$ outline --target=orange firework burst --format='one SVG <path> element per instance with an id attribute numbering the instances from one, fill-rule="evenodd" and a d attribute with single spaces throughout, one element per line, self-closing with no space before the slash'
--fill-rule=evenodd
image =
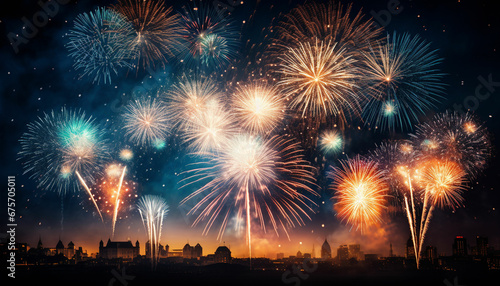
<path id="1" fill-rule="evenodd" d="M 283 118 L 285 103 L 284 105 L 284 100 L 275 87 L 271 87 L 264 84 L 255 83 L 248 86 L 242 86 L 238 87 L 234 96 L 233 103 L 234 110 L 242 126 L 253 133 L 265 134 L 273 130 Z"/>
<path id="2" fill-rule="evenodd" d="M 290 103 L 290 107 L 299 111 L 303 117 L 311 116 L 321 118 L 333 115 L 338 116 L 341 123 L 346 122 L 346 115 L 353 112 L 359 114 L 361 97 L 353 90 L 357 87 L 354 81 L 358 76 L 352 64 L 356 61 L 350 56 L 345 54 L 346 49 L 328 41 L 316 41 L 316 44 L 300 43 L 298 48 L 291 48 L 283 55 L 280 70 L 282 77 L 279 84 Z"/>
<path id="3" fill-rule="evenodd" d="M 429 197 L 431 204 L 442 208 L 447 207 L 454 209 L 457 207 L 462 206 L 463 199 L 462 194 L 465 189 L 464 183 L 466 182 L 465 178 L 466 174 L 462 167 L 457 163 L 447 160 L 432 160 L 431 162 L 427 163 L 422 172 L 421 181 L 422 184 Z"/>
<path id="4" fill-rule="evenodd" d="M 334 198 L 336 201 L 334 207 L 342 221 L 346 220 L 348 225 L 350 224 L 363 232 L 366 227 L 382 222 L 382 211 L 386 209 L 389 187 L 384 176 L 384 171 L 379 170 L 375 162 L 363 159 L 358 156 L 353 159 L 349 159 L 345 161 L 341 161 L 342 168 L 336 168 L 329 172 L 328 176 L 334 179 L 333 187 L 336 191 Z"/>
<path id="5" fill-rule="evenodd" d="M 172 14 L 173 8 L 171 7 L 165 8 L 165 3 L 161 0 L 156 1 L 152 0 L 148 1 L 138 0 L 119 0 L 117 5 L 111 7 L 123 15 L 124 15 L 133 26 L 136 32 L 136 38 L 134 42 L 133 48 L 139 52 L 137 59 L 137 68 L 139 68 L 139 62 L 142 62 L 143 67 L 154 67 L 157 61 L 164 65 L 167 61 L 165 55 L 173 56 L 175 47 L 179 45 L 181 37 L 180 34 L 181 29 L 179 25 L 180 17 L 176 14 Z"/>
<path id="6" fill-rule="evenodd" d="M 326 40 L 339 43 L 341 45 L 347 45 L 350 53 L 358 53 L 368 49 L 377 39 L 383 28 L 377 28 L 374 22 L 363 14 L 361 10 L 356 13 L 352 13 L 352 3 L 345 7 L 334 0 L 332 0 L 327 3 L 321 3 L 311 2 L 293 9 L 290 14 L 286 15 L 283 20 L 277 28 L 276 46 L 279 48 L 306 42 L 314 43 L 316 39 Z"/>
<path id="7" fill-rule="evenodd" d="M 114 236 L 115 225 L 117 220 L 122 218 L 118 216 L 118 214 L 122 206 L 129 204 L 132 199 L 137 197 L 137 194 L 135 193 L 136 183 L 132 181 L 124 180 L 126 172 L 126 167 L 116 164 L 111 164 L 106 169 L 106 175 L 99 183 L 99 188 L 101 192 L 100 196 L 98 196 L 104 214 L 110 215 L 112 218 L 112 236 Z"/>

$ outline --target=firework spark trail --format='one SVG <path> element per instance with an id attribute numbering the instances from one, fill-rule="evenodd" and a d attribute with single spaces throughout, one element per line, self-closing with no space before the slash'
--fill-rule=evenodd
<path id="1" fill-rule="evenodd" d="M 248 246 L 249 252 L 250 266 L 251 268 L 251 257 L 252 259 L 251 250 L 251 226 L 250 207 L 249 190 L 248 185 L 245 188 L 245 198 L 246 216 L 247 236 Z"/>
<path id="2" fill-rule="evenodd" d="M 83 179 L 78 171 L 75 171 L 75 173 L 80 181 L 84 188 L 87 192 L 90 198 L 91 198 L 94 205 L 97 211 L 100 216 L 102 222 L 104 222 L 103 217 L 95 200 L 91 191 Z"/>
<path id="3" fill-rule="evenodd" d="M 144 226 L 149 239 L 150 244 L 151 262 L 152 269 L 156 268 L 159 258 L 159 247 L 164 217 L 168 212 L 168 206 L 163 198 L 158 196 L 150 195 L 146 195 L 140 199 L 137 205 Z"/>
<path id="4" fill-rule="evenodd" d="M 412 239 L 414 247 L 416 263 L 417 263 L 417 268 L 419 268 L 419 261 L 420 263 L 419 252 L 420 252 L 418 247 L 419 243 L 419 238 L 417 235 L 417 226 L 415 209 L 415 205 L 413 192 L 413 188 L 411 180 L 410 172 L 409 170 L 407 174 L 408 176 L 408 183 L 411 199 L 411 208 L 413 216 L 410 214 L 410 210 L 408 206 L 408 200 L 405 193 L 405 204 L 407 211 L 407 215 L 410 227 L 412 234 Z"/>
<path id="5" fill-rule="evenodd" d="M 116 194 L 115 207 L 113 216 L 112 227 L 112 237 L 114 237 L 116 221 L 119 208 L 120 200 L 120 194 L 124 177 L 126 170 L 126 166 L 124 166 L 122 173 L 120 177 L 118 186 Z"/>
<path id="6" fill-rule="evenodd" d="M 424 206 L 422 212 L 421 224 L 419 242 L 419 257 L 422 250 L 424 239 L 429 226 L 433 211 L 436 206 L 441 208 L 448 207 L 454 209 L 462 205 L 463 198 L 462 193 L 465 188 L 464 186 L 466 173 L 459 164 L 448 160 L 434 160 L 428 160 L 423 168 L 423 174 L 421 180 L 423 184 L 424 192 Z"/>
<path id="7" fill-rule="evenodd" d="M 420 223 L 420 231 L 419 235 L 420 239 L 419 248 L 419 255 L 423 245 L 425 230 L 424 232 L 424 227 L 426 223 L 429 218 L 430 213 L 431 215 L 431 210 L 429 206 L 428 205 L 428 192 L 424 191 L 424 200 L 421 214 Z"/>

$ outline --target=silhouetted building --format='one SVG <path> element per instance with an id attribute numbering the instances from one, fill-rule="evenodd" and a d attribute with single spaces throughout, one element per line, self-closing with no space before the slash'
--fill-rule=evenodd
<path id="1" fill-rule="evenodd" d="M 365 254 L 365 260 L 369 262 L 370 261 L 377 261 L 379 259 L 379 255 L 377 254 Z"/>
<path id="2" fill-rule="evenodd" d="M 68 259 L 74 259 L 75 253 L 76 255 L 75 246 L 74 244 L 71 240 L 66 248 L 63 243 L 60 239 L 56 245 L 55 248 L 45 248 L 40 237 L 36 248 L 32 249 L 31 249 L 30 253 L 34 255 L 45 256 L 56 256 L 58 255 L 63 256 Z"/>
<path id="3" fill-rule="evenodd" d="M 352 244 L 348 246 L 348 249 L 349 259 L 354 258 L 358 260 L 361 260 L 361 255 L 360 257 L 361 252 L 360 249 L 360 245 L 358 244 Z"/>
<path id="4" fill-rule="evenodd" d="M 411 237 L 407 240 L 405 257 L 408 259 L 412 258 L 413 260 L 415 257 L 415 249 Z"/>
<path id="5" fill-rule="evenodd" d="M 297 258 L 303 258 L 303 256 L 302 252 L 299 251 L 301 250 L 299 250 L 296 255 Z"/>
<path id="6" fill-rule="evenodd" d="M 193 250 L 194 252 L 194 247 L 190 246 L 188 242 L 183 248 L 183 258 L 189 259 L 192 258 Z"/>
<path id="7" fill-rule="evenodd" d="M 193 258 L 199 258 L 203 256 L 203 249 L 199 243 L 197 243 L 194 248 L 193 254 Z"/>
<path id="8" fill-rule="evenodd" d="M 216 250 L 214 256 L 214 262 L 217 263 L 230 263 L 231 261 L 231 252 L 228 247 L 224 246 L 219 246 Z"/>
<path id="9" fill-rule="evenodd" d="M 65 246 L 64 248 L 64 245 L 61 240 L 59 240 L 55 248 L 56 250 L 56 254 L 63 254 L 64 250 Z"/>
<path id="10" fill-rule="evenodd" d="M 329 244 L 325 238 L 325 241 L 322 246 L 321 251 L 321 258 L 324 259 L 330 259 L 332 257 L 331 254 L 331 248 Z"/>
<path id="11" fill-rule="evenodd" d="M 159 244 L 159 249 L 158 253 L 159 251 L 159 256 L 160 258 L 164 258 L 168 257 L 168 246 L 167 244 L 166 248 L 161 244 Z"/>
<path id="12" fill-rule="evenodd" d="M 284 253 L 277 253 L 277 259 L 279 260 L 280 259 L 284 259 Z"/>
<path id="13" fill-rule="evenodd" d="M 195 258 L 200 258 L 202 255 L 202 248 L 200 244 L 199 243 L 195 246 L 194 247 L 189 245 L 189 243 L 188 243 L 183 247 L 182 252 L 183 259 L 184 258 L 188 259 Z"/>
<path id="14" fill-rule="evenodd" d="M 41 249 L 39 250 L 43 249 L 43 244 L 41 240 L 41 236 L 40 235 L 39 240 L 37 245 L 37 249 Z"/>
<path id="15" fill-rule="evenodd" d="M 71 240 L 66 249 L 64 246 L 64 245 L 60 239 L 55 247 L 56 248 L 51 250 L 52 253 L 50 254 L 55 255 L 61 254 L 64 256 L 69 259 L 72 259 L 75 254 L 75 250 L 74 245 L 72 241 Z"/>
<path id="16" fill-rule="evenodd" d="M 486 237 L 476 236 L 476 243 L 477 255 L 480 256 L 487 256 L 488 254 L 488 246 L 489 248 L 488 242 L 488 238 Z"/>
<path id="17" fill-rule="evenodd" d="M 425 254 L 426 258 L 430 260 L 431 262 L 435 262 L 437 259 L 438 258 L 437 249 L 435 246 L 426 246 Z"/>
<path id="18" fill-rule="evenodd" d="M 99 257 L 106 259 L 113 259 L 117 258 L 130 259 L 130 260 L 138 256 L 140 252 L 140 246 L 137 240 L 135 248 L 129 239 L 129 241 L 111 241 L 109 238 L 105 247 L 102 240 L 101 240 L 99 244 Z M 146 254 L 150 248 L 146 247 Z"/>
<path id="19" fill-rule="evenodd" d="M 462 236 L 456 236 L 455 240 L 454 238 L 453 249 L 453 255 L 456 256 L 467 256 L 468 254 L 467 247 L 467 243 L 466 239 Z"/>
<path id="20" fill-rule="evenodd" d="M 337 260 L 341 261 L 342 260 L 348 260 L 349 258 L 349 253 L 348 246 L 346 245 L 340 245 L 337 250 Z"/>

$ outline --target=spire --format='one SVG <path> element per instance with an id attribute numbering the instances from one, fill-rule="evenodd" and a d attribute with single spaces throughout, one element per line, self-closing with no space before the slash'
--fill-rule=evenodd
<path id="1" fill-rule="evenodd" d="M 43 245 L 41 239 L 41 235 L 39 235 L 39 240 L 37 245 L 37 249 L 42 249 L 43 247 Z"/>

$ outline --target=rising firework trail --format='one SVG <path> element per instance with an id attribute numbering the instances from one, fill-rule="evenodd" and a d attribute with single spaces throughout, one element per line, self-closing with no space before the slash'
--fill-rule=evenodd
<path id="1" fill-rule="evenodd" d="M 115 206 L 113 215 L 112 226 L 112 237 L 114 237 L 115 229 L 116 222 L 119 208 L 120 202 L 120 194 L 126 170 L 126 166 L 125 165 L 121 174 L 118 185 L 116 193 Z"/>
<path id="2" fill-rule="evenodd" d="M 142 220 L 150 243 L 151 263 L 152 269 L 156 268 L 159 258 L 159 246 L 160 242 L 163 223 L 164 218 L 168 212 L 168 205 L 162 197 L 151 195 L 146 195 L 140 199 L 137 205 Z"/>

